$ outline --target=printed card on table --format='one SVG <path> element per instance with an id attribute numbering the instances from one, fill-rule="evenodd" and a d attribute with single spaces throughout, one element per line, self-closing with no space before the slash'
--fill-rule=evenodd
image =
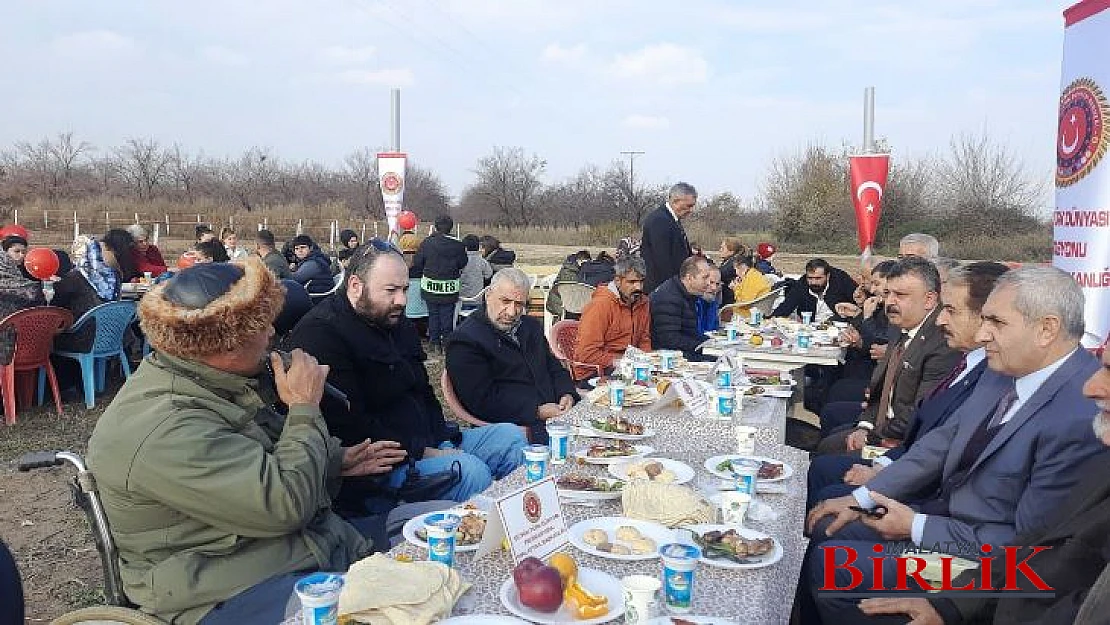
<path id="1" fill-rule="evenodd" d="M 500 548 L 503 540 L 507 537 L 513 561 L 517 563 L 530 556 L 542 559 L 564 548 L 569 542 L 566 520 L 563 515 L 554 477 L 548 477 L 540 481 L 526 486 L 495 501 L 481 542 L 475 554 L 476 559 L 484 557 Z"/>

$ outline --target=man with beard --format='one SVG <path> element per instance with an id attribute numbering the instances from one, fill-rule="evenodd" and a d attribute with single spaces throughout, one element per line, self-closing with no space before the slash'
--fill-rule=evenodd
<path id="1" fill-rule="evenodd" d="M 829 265 L 824 259 L 816 258 L 806 262 L 804 277 L 791 285 L 786 291 L 784 300 L 772 313 L 771 317 L 787 317 L 793 314 L 811 313 L 813 322 L 820 323 L 834 317 L 837 304 L 853 302 L 853 295 L 857 286 L 850 276 L 843 270 Z"/>
<path id="2" fill-rule="evenodd" d="M 634 346 L 644 351 L 652 351 L 650 332 L 651 319 L 648 299 L 644 295 L 644 282 L 646 274 L 646 265 L 640 257 L 630 256 L 619 259 L 615 266 L 616 278 L 606 286 L 596 289 L 591 300 L 584 309 L 578 331 L 578 338 L 574 354 L 574 372 L 576 380 L 584 380 L 602 373 L 610 374 L 628 346 Z"/>
<path id="3" fill-rule="evenodd" d="M 467 410 L 481 419 L 492 422 L 525 426 L 533 443 L 545 443 L 548 439 L 544 422 L 565 414 L 575 403 L 577 396 L 570 375 L 551 352 L 539 321 L 523 314 L 527 304 L 530 282 L 529 277 L 517 268 L 505 268 L 495 274 L 480 306 L 453 333 L 446 346 L 446 369 L 459 400 Z M 495 427 L 510 427 L 518 431 L 515 425 L 503 425 Z"/>
<path id="4" fill-rule="evenodd" d="M 381 483 L 345 483 L 340 500 L 352 510 L 364 504 L 370 513 L 379 511 L 371 506 L 384 504 L 380 498 L 384 489 L 402 489 L 411 470 L 425 476 L 456 471 L 458 480 L 422 497 L 464 501 L 521 465 L 524 437 L 516 427 L 501 425 L 461 430 L 446 422 L 423 363 L 426 358 L 414 325 L 404 315 L 409 285 L 408 268 L 400 252 L 386 242 L 372 240 L 351 257 L 345 288 L 316 305 L 295 327 L 287 343 L 307 350 L 330 367 L 328 381 L 347 395 L 349 405 L 325 399 L 324 413 L 330 432 L 348 444 L 369 440 L 392 441 L 403 452 L 394 457 L 395 467 Z"/>

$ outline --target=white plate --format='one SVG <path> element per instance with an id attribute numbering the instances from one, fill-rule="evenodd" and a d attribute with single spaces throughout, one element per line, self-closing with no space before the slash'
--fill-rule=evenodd
<path id="1" fill-rule="evenodd" d="M 631 398 L 626 389 L 624 408 L 633 408 L 649 406 L 653 404 L 658 400 L 660 396 L 657 389 L 653 386 L 638 386 L 645 391 Z M 586 394 L 588 401 L 598 406 L 609 407 L 608 401 L 608 385 L 594 387 L 595 389 Z"/>
<path id="2" fill-rule="evenodd" d="M 699 625 L 736 625 L 738 624 L 734 621 L 716 617 L 704 616 L 693 616 L 684 614 L 674 617 Z M 647 625 L 673 625 L 672 617 L 668 616 L 660 616 L 647 621 Z"/>
<path id="3" fill-rule="evenodd" d="M 622 495 L 622 491 L 588 491 L 564 489 L 557 486 L 557 492 L 561 497 L 569 499 L 598 501 L 605 500 L 619 499 Z"/>
<path id="4" fill-rule="evenodd" d="M 483 614 L 473 614 L 462 616 L 452 617 L 445 620 L 437 621 L 438 625 L 529 625 L 528 621 L 526 621 L 513 617 L 501 615 Z"/>
<path id="5" fill-rule="evenodd" d="M 690 482 L 696 475 L 695 469 L 684 463 L 676 460 L 665 458 L 650 458 L 651 461 L 656 461 L 663 465 L 665 469 L 672 471 L 676 477 L 674 484 L 684 484 Z M 608 468 L 609 473 L 625 481 L 630 479 L 627 474 L 630 467 L 635 463 L 650 459 L 646 459 L 635 460 L 612 464 Z"/>
<path id="6" fill-rule="evenodd" d="M 756 562 L 745 564 L 734 562 L 724 558 L 713 559 L 702 556 L 699 560 L 702 564 L 728 569 L 755 569 L 770 566 L 782 559 L 784 551 L 779 540 L 775 539 L 775 544 L 773 550 L 763 556 L 753 558 Z M 750 528 L 719 524 L 700 524 L 696 525 L 683 526 L 683 528 L 701 534 L 711 531 L 726 531 L 734 528 L 743 538 L 752 539 L 774 538 L 767 534 Z"/>
<path id="7" fill-rule="evenodd" d="M 423 527 L 424 518 L 433 514 L 449 513 L 461 516 L 472 513 L 488 519 L 488 512 L 482 510 L 460 509 L 452 509 L 443 511 L 435 512 L 419 515 L 408 520 L 404 525 L 402 529 L 403 537 L 412 544 L 425 549 L 428 548 L 427 542 L 417 536 L 417 530 Z M 470 545 L 456 545 L 456 552 L 467 552 L 476 551 L 481 542 Z"/>
<path id="8" fill-rule="evenodd" d="M 782 461 L 768 457 L 751 455 L 751 456 L 736 454 L 728 454 L 722 455 L 714 456 L 706 460 L 703 466 L 711 473 L 719 477 L 726 479 L 730 479 L 736 477 L 732 472 L 720 471 L 716 468 L 720 463 L 728 459 L 737 459 L 744 458 L 753 460 L 770 462 L 783 465 L 783 472 L 779 477 L 768 479 L 764 479 L 760 478 L 759 481 L 766 482 L 775 482 L 787 479 L 794 474 L 793 468 L 788 464 Z"/>
<path id="9" fill-rule="evenodd" d="M 541 625 L 592 625 L 604 623 L 618 618 L 624 614 L 624 602 L 621 582 L 616 577 L 599 570 L 587 568 L 578 568 L 578 578 L 583 587 L 591 593 L 605 596 L 608 600 L 609 612 L 603 616 L 582 620 L 576 618 L 565 602 L 558 611 L 549 613 L 540 612 L 527 607 L 520 603 L 514 582 L 511 576 L 502 583 L 499 592 L 500 601 L 507 610 L 516 616 Z"/>
<path id="10" fill-rule="evenodd" d="M 790 398 L 794 391 L 788 387 L 780 387 L 776 386 L 768 387 L 764 386 L 764 392 L 751 395 L 744 395 L 744 401 L 754 398 L 762 397 L 785 398 Z M 749 385 L 736 385 L 735 389 L 738 396 L 745 393 L 745 391 L 752 387 Z"/>
<path id="11" fill-rule="evenodd" d="M 579 435 L 589 437 L 631 441 L 643 440 L 655 435 L 654 429 L 645 427 L 644 433 L 639 435 L 622 433 L 608 432 L 595 429 L 587 423 L 586 425 L 579 426 Z"/>
<path id="12" fill-rule="evenodd" d="M 632 455 L 615 457 L 587 457 L 587 453 L 588 449 L 582 449 L 574 452 L 575 458 L 580 459 L 590 464 L 603 465 L 610 465 L 625 461 L 644 457 L 654 452 L 654 448 L 646 445 L 633 445 L 636 453 Z"/>
<path id="13" fill-rule="evenodd" d="M 588 554 L 603 558 L 625 561 L 633 561 L 654 559 L 658 557 L 658 550 L 644 554 L 633 554 L 625 555 L 608 553 L 597 549 L 584 541 L 584 535 L 586 531 L 594 529 L 605 530 L 609 536 L 611 543 L 628 545 L 614 536 L 618 527 L 625 525 L 635 527 L 642 535 L 655 541 L 657 547 L 674 541 L 674 531 L 662 525 L 653 522 L 620 517 L 597 517 L 583 520 L 571 526 L 568 530 L 571 544 L 580 550 Z"/>

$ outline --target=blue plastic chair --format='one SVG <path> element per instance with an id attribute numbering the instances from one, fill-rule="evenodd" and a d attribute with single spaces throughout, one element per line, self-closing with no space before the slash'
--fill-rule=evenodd
<path id="1" fill-rule="evenodd" d="M 77 360 L 80 365 L 85 396 L 86 406 L 93 409 L 95 403 L 95 393 L 104 391 L 106 384 L 106 374 L 108 359 L 118 356 L 125 378 L 130 377 L 130 368 L 123 342 L 124 335 L 136 316 L 136 303 L 132 301 L 115 301 L 96 306 L 81 316 L 68 332 L 77 332 L 95 319 L 95 335 L 90 352 L 53 351 L 57 355 Z"/>

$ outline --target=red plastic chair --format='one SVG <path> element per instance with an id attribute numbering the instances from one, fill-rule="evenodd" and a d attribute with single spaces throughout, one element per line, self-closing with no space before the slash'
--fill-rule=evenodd
<path id="1" fill-rule="evenodd" d="M 50 362 L 50 358 L 54 337 L 72 324 L 73 316 L 69 310 L 57 307 L 41 306 L 18 311 L 0 321 L 0 332 L 13 328 L 16 334 L 14 355 L 11 364 L 0 365 L 0 388 L 2 388 L 5 419 L 6 425 L 14 425 L 16 421 L 16 373 L 39 372 L 38 401 L 42 403 L 44 390 L 42 371 L 48 376 L 58 415 L 62 414 L 61 400 L 55 372 Z"/>
<path id="2" fill-rule="evenodd" d="M 599 365 L 575 361 L 573 358 L 576 348 L 578 338 L 579 320 L 562 320 L 553 324 L 549 330 L 548 341 L 553 354 L 569 371 L 573 379 L 578 381 L 579 377 L 576 373 L 576 365 L 589 368 L 595 371 L 598 377 L 603 377 L 603 368 Z"/>
<path id="3" fill-rule="evenodd" d="M 490 423 L 482 420 L 472 414 L 462 405 L 455 392 L 451 380 L 445 368 L 441 374 L 441 385 L 445 402 L 456 418 L 476 427 L 490 425 Z M 528 428 L 524 426 L 519 426 L 523 433 L 526 439 L 528 439 Z"/>

